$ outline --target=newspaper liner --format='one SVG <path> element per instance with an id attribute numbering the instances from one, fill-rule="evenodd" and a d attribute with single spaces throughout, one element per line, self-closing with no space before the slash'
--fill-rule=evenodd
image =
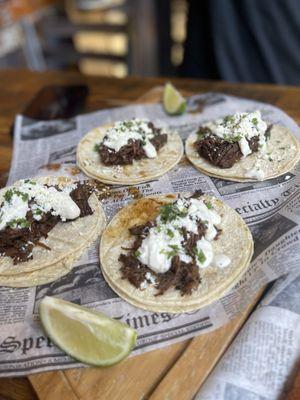
<path id="1" fill-rule="evenodd" d="M 187 138 L 185 149 L 187 157 L 198 170 L 203 173 L 218 178 L 241 182 L 252 182 L 257 180 L 250 178 L 244 176 L 246 172 L 255 168 L 259 165 L 259 169 L 264 172 L 264 176 L 263 180 L 274 178 L 282 175 L 294 168 L 300 159 L 300 146 L 299 142 L 289 130 L 282 126 L 276 125 L 271 128 L 271 136 L 267 143 L 268 149 L 271 153 L 270 158 L 266 155 L 263 156 L 258 152 L 253 153 L 237 162 L 230 168 L 222 169 L 214 165 L 204 158 L 199 155 L 195 148 L 194 144 L 198 136 L 194 133 Z"/>
<path id="2" fill-rule="evenodd" d="M 103 126 L 94 129 L 85 135 L 83 139 L 79 142 L 77 150 L 77 164 L 82 171 L 89 176 L 104 183 L 111 184 L 130 185 L 148 181 L 158 177 L 164 174 L 176 165 L 180 160 L 183 154 L 183 145 L 179 135 L 175 132 L 168 132 L 168 141 L 158 152 L 157 156 L 153 159 L 145 158 L 140 160 L 134 161 L 132 165 L 119 166 L 107 166 L 101 162 L 99 154 L 94 149 L 95 145 L 102 142 L 106 132 L 107 126 Z"/>
<path id="3" fill-rule="evenodd" d="M 127 280 L 122 278 L 120 269 L 122 265 L 118 259 L 121 253 L 127 252 L 121 248 L 131 248 L 135 238 L 129 232 L 130 227 L 143 224 L 157 216 L 161 205 L 173 202 L 178 197 L 174 195 L 161 195 L 137 200 L 127 206 L 117 213 L 103 233 L 100 246 L 100 257 L 102 273 L 110 286 L 124 299 L 135 306 L 151 311 L 175 313 L 193 311 L 211 303 L 223 295 L 238 281 L 249 265 L 253 252 L 253 241 L 249 229 L 240 216 L 223 202 L 211 196 L 204 196 L 210 202 L 218 214 L 222 216 L 222 221 L 219 227 L 223 230 L 217 241 L 211 241 L 215 254 L 226 254 L 231 260 L 231 264 L 223 269 L 211 265 L 200 271 L 201 281 L 199 288 L 190 295 L 182 296 L 178 290 L 170 289 L 160 296 L 155 296 L 157 291 L 153 286 L 149 286 L 144 290 L 137 289 Z"/>
<path id="4" fill-rule="evenodd" d="M 132 354 L 134 355 L 166 346 L 202 333 L 207 333 L 225 324 L 236 316 L 252 300 L 259 289 L 267 283 L 299 267 L 300 261 L 299 239 L 300 233 L 300 174 L 299 167 L 280 177 L 261 182 L 249 183 L 240 183 L 211 178 L 200 173 L 188 162 L 181 162 L 170 171 L 158 179 L 133 187 L 113 187 L 103 194 L 102 204 L 109 221 L 115 213 L 136 196 L 147 196 L 167 193 L 190 192 L 200 189 L 223 200 L 240 214 L 250 228 L 255 242 L 253 259 L 247 271 L 237 284 L 221 299 L 200 310 L 182 314 L 154 313 L 135 308 L 118 297 L 107 285 L 99 269 L 99 246 L 98 241 L 89 248 L 66 276 L 49 284 L 23 289 L 0 288 L 0 376 L 27 375 L 31 373 L 83 366 L 60 351 L 45 336 L 38 319 L 38 308 L 40 300 L 46 295 L 60 297 L 105 313 L 126 323 L 138 331 L 137 345 Z M 205 102 L 203 113 L 170 117 L 166 115 L 160 104 L 146 105 L 137 104 L 130 106 L 100 111 L 65 120 L 51 121 L 36 121 L 19 115 L 15 121 L 13 160 L 8 184 L 22 178 L 33 176 L 48 176 L 51 168 L 51 174 L 58 176 L 67 175 L 74 177 L 78 172 L 76 165 L 76 146 L 83 136 L 94 127 L 133 117 L 153 119 L 157 126 L 176 130 L 184 140 L 203 123 L 238 111 L 247 112 L 259 109 L 263 117 L 271 123 L 286 126 L 299 140 L 300 130 L 297 124 L 280 109 L 267 104 L 217 93 L 206 93 L 188 98 L 189 108 L 196 101 Z M 87 178 L 83 175 L 77 175 L 75 180 Z M 260 337 L 265 338 L 263 330 Z"/>
<path id="5" fill-rule="evenodd" d="M 87 247 L 93 242 L 103 229 L 105 224 L 105 215 L 100 203 L 95 194 L 92 194 L 88 201 L 93 211 L 93 214 L 73 221 L 62 223 L 58 223 L 49 233 L 47 238 L 43 240 L 44 244 L 51 248 L 51 252 L 38 246 L 33 247 L 33 257 L 31 260 L 14 265 L 11 257 L 5 256 L 0 257 L 0 283 L 13 286 L 15 282 L 18 286 L 34 286 L 30 282 L 30 276 L 26 275 L 26 283 L 22 284 L 22 275 L 28 273 L 48 267 L 55 267 L 56 271 L 55 276 L 59 276 L 58 271 L 61 264 L 62 268 L 61 272 L 63 275 L 63 269 L 70 265 L 69 259 L 74 261 L 73 254 L 77 253 L 77 259 Z M 75 181 L 71 179 L 63 177 L 44 177 L 35 179 L 44 184 L 57 185 L 62 187 Z M 43 278 L 43 272 L 31 276 L 38 282 L 37 276 L 41 279 L 41 283 L 46 282 Z M 0 190 L 0 203 L 1 203 L 6 191 L 10 189 L 11 187 Z M 12 187 L 18 187 L 21 183 L 20 181 L 15 183 Z M 12 278 L 16 275 L 16 279 Z"/>
<path id="6" fill-rule="evenodd" d="M 282 278 L 276 283 L 251 316 L 220 360 L 217 365 L 196 395 L 194 400 L 211 400 L 254 399 L 265 400 L 284 399 L 289 397 L 290 385 L 295 380 L 295 374 L 298 370 L 300 350 L 300 304 L 299 299 L 300 275 L 298 271 Z"/>

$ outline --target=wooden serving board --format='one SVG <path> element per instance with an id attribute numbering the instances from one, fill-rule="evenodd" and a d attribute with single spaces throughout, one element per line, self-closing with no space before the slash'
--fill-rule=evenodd
<path id="1" fill-rule="evenodd" d="M 225 326 L 211 333 L 205 334 L 167 347 L 130 358 L 113 367 L 107 368 L 85 368 L 64 370 L 35 374 L 28 377 L 40 400 L 56 400 L 60 399 L 67 400 L 91 400 L 95 399 L 120 400 L 150 399 L 155 400 L 192 399 L 240 329 L 261 296 L 261 290 L 246 309 L 235 319 Z M 129 103 L 152 103 L 160 101 L 162 93 L 162 86 L 156 86 L 138 99 Z M 188 96 L 190 93 L 182 91 L 183 95 Z M 130 102 L 123 101 L 122 106 Z"/>

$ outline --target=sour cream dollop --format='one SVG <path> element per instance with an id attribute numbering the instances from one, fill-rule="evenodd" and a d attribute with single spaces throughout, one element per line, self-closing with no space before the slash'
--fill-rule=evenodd
<path id="1" fill-rule="evenodd" d="M 155 226 L 149 229 L 149 233 L 143 240 L 137 251 L 137 258 L 152 270 L 157 273 L 165 273 L 170 269 L 173 256 L 178 255 L 181 261 L 188 263 L 193 261 L 192 257 L 188 254 L 183 244 L 184 239 L 182 231 L 184 227 L 187 234 L 191 233 L 198 234 L 198 226 L 200 222 L 206 226 L 206 231 L 204 236 L 196 242 L 194 249 L 196 263 L 199 268 L 205 268 L 211 264 L 214 256 L 212 242 L 217 234 L 216 226 L 221 223 L 221 217 L 214 209 L 212 204 L 202 199 L 180 197 L 172 204 L 164 206 L 156 220 Z"/>

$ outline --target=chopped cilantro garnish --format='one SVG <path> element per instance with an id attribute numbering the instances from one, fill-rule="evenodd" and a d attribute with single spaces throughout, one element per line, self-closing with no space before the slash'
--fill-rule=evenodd
<path id="1" fill-rule="evenodd" d="M 236 136 L 224 134 L 223 137 L 224 140 L 230 143 L 233 143 L 239 141 L 242 137 L 242 135 L 240 134 L 236 135 Z"/>
<path id="2" fill-rule="evenodd" d="M 7 225 L 12 228 L 20 227 L 21 228 L 25 228 L 29 227 L 30 224 L 29 223 L 25 218 L 21 218 L 17 219 L 14 219 L 10 221 Z"/>
<path id="3" fill-rule="evenodd" d="M 167 252 L 166 253 L 168 258 L 172 258 L 174 256 L 178 254 L 179 250 L 179 249 L 178 245 L 167 245 L 173 250 L 171 250 Z"/>
<path id="4" fill-rule="evenodd" d="M 206 137 L 206 132 L 204 132 L 200 130 L 198 131 L 197 132 L 197 136 L 198 140 L 200 140 L 204 139 L 205 135 Z"/>
<path id="5" fill-rule="evenodd" d="M 195 246 L 194 251 L 194 252 L 199 262 L 203 264 L 206 260 L 206 257 L 203 251 L 200 249 L 198 250 Z"/>
<path id="6" fill-rule="evenodd" d="M 224 117 L 223 120 L 225 124 L 232 123 L 234 122 L 234 116 L 230 115 L 228 115 Z"/>
<path id="7" fill-rule="evenodd" d="M 10 202 L 14 194 L 22 198 L 22 199 L 25 203 L 27 201 L 29 197 L 27 193 L 24 193 L 19 191 L 15 189 L 10 189 L 5 193 L 4 198 L 7 202 Z"/>
<path id="8" fill-rule="evenodd" d="M 285 147 L 279 147 L 280 150 L 285 150 L 287 148 Z"/>
<path id="9" fill-rule="evenodd" d="M 141 254 L 142 253 L 138 250 L 137 249 L 134 253 L 135 257 L 139 257 Z"/>
<path id="10" fill-rule="evenodd" d="M 27 179 L 23 182 L 28 183 L 29 183 L 33 185 L 36 185 L 36 182 L 32 180 L 28 179 Z"/>
<path id="11" fill-rule="evenodd" d="M 94 148 L 94 151 L 98 152 L 101 144 L 99 143 L 97 144 L 95 144 L 93 150 Z"/>
<path id="12" fill-rule="evenodd" d="M 179 250 L 179 246 L 177 245 L 167 245 L 172 249 L 170 250 L 163 249 L 159 252 L 162 254 L 166 254 L 168 258 L 172 258 L 174 256 L 178 254 Z"/>
<path id="13" fill-rule="evenodd" d="M 213 209 L 213 207 L 211 203 L 212 202 L 205 202 L 206 207 L 209 209 Z"/>
<path id="14" fill-rule="evenodd" d="M 167 235 L 171 238 L 175 237 L 174 236 L 174 232 L 170 229 L 168 227 L 167 231 Z"/>
<path id="15" fill-rule="evenodd" d="M 124 121 L 123 124 L 127 129 L 129 129 L 133 127 L 133 122 L 131 121 Z"/>
<path id="16" fill-rule="evenodd" d="M 16 194 L 21 197 L 24 202 L 28 201 L 29 197 L 27 193 L 24 193 L 19 191 L 15 191 L 15 195 Z"/>
<path id="17" fill-rule="evenodd" d="M 42 210 L 40 209 L 35 209 L 34 212 L 35 215 L 41 215 L 42 214 Z"/>
<path id="18" fill-rule="evenodd" d="M 171 245 L 167 245 L 172 249 L 178 251 L 179 251 L 179 249 L 178 245 L 174 245 L 170 244 Z"/>
<path id="19" fill-rule="evenodd" d="M 178 217 L 185 217 L 187 214 L 187 210 L 183 211 L 180 211 L 178 207 L 174 204 L 167 204 L 160 207 L 160 214 L 161 220 L 165 223 L 173 220 L 177 218 Z"/>
<path id="20" fill-rule="evenodd" d="M 257 118 L 253 118 L 252 121 L 252 123 L 256 126 L 257 126 L 258 122 Z"/>
<path id="21" fill-rule="evenodd" d="M 11 189 L 9 189 L 9 191 L 8 189 L 4 195 L 4 199 L 8 202 L 10 202 L 12 198 L 13 194 L 13 190 Z"/>

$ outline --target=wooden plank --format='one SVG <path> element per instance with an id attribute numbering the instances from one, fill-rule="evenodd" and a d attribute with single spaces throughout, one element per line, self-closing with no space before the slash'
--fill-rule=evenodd
<path id="1" fill-rule="evenodd" d="M 201 335 L 193 339 L 180 358 L 156 388 L 150 397 L 151 400 L 159 400 L 163 398 L 165 400 L 177 398 L 192 399 L 213 369 L 216 364 L 230 344 L 246 320 L 260 298 L 264 289 L 261 289 L 252 301 L 241 314 L 229 323 L 213 332 Z"/>
<path id="2" fill-rule="evenodd" d="M 27 378 L 23 377 L 24 378 L 0 378 L 0 400 L 39 400 L 31 385 Z"/>
<path id="3" fill-rule="evenodd" d="M 153 390 L 165 374 L 175 363 L 187 346 L 190 341 L 185 341 L 163 349 L 130 358 L 110 368 L 85 368 L 68 370 L 56 372 L 38 374 L 29 376 L 29 380 L 35 389 L 40 399 L 45 400 L 57 400 L 57 393 L 61 392 L 66 395 L 60 398 L 68 400 L 73 400 L 73 398 L 79 398 L 83 400 L 98 399 L 106 399 L 123 400 L 130 392 L 130 399 L 133 400 L 143 398 L 149 391 Z M 57 389 L 56 393 L 52 393 L 49 389 L 53 384 Z M 73 392 L 68 391 L 71 386 Z M 52 383 L 49 383 L 49 378 Z"/>
<path id="4" fill-rule="evenodd" d="M 31 375 L 29 379 L 39 399 L 48 400 L 57 400 L 61 399 L 66 400 L 78 400 L 78 396 L 76 392 L 68 380 L 63 371 L 51 371 L 46 373 Z"/>

